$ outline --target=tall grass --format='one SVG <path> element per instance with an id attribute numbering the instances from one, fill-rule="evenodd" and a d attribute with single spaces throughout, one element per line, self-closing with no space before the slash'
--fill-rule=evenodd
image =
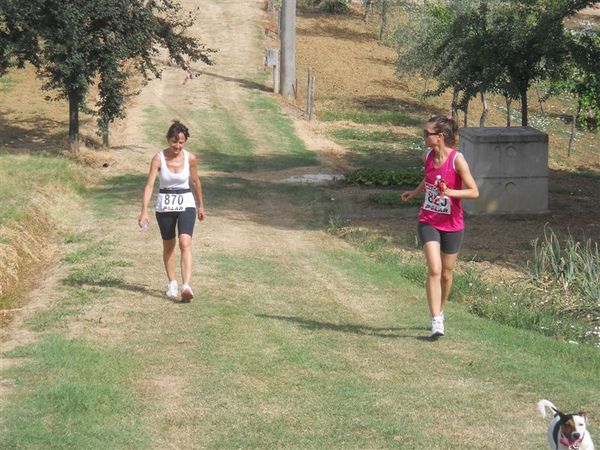
<path id="1" fill-rule="evenodd" d="M 568 310 L 576 314 L 593 314 L 600 322 L 600 255 L 597 243 L 592 243 L 591 238 L 581 242 L 577 241 L 569 234 L 563 244 L 558 236 L 551 228 L 545 228 L 542 241 L 538 238 L 533 241 L 533 260 L 529 267 L 531 280 L 535 285 L 548 292 L 557 292 L 565 297 L 567 304 L 563 306 Z"/>
<path id="2" fill-rule="evenodd" d="M 451 300 L 462 302 L 471 313 L 512 327 L 531 330 L 569 342 L 589 344 L 600 348 L 600 302 L 598 280 L 599 260 L 598 247 L 589 240 L 583 243 L 575 242 L 570 235 L 563 244 L 554 232 L 547 230 L 542 241 L 536 240 L 533 244 L 534 262 L 530 266 L 530 275 L 519 280 L 495 283 L 484 281 L 483 274 L 473 267 L 460 268 L 455 272 Z M 342 218 L 338 216 L 331 216 L 326 232 L 340 236 L 355 247 L 391 269 L 399 276 L 420 285 L 424 285 L 426 274 L 425 263 L 419 253 L 398 252 L 388 238 L 367 229 L 346 227 Z"/>
<path id="3" fill-rule="evenodd" d="M 0 210 L 0 225 L 5 225 L 12 221 L 22 219 L 32 198 L 36 194 L 52 197 L 58 191 L 67 191 L 82 192 L 86 189 L 80 169 L 72 161 L 62 158 L 27 155 L 16 155 L 0 154 L 0 198 L 2 198 L 2 206 Z"/>

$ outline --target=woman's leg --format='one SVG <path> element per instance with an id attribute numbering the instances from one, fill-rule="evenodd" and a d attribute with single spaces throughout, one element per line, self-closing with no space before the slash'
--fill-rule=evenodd
<path id="1" fill-rule="evenodd" d="M 429 308 L 432 318 L 440 315 L 442 308 L 442 284 L 441 280 L 442 270 L 442 262 L 439 242 L 433 241 L 429 241 L 424 244 L 423 248 L 428 268 L 426 287 Z"/>
<path id="2" fill-rule="evenodd" d="M 453 280 L 453 271 L 455 267 L 458 255 L 458 253 L 448 254 L 441 252 L 441 312 L 445 309 L 451 289 Z"/>
<path id="3" fill-rule="evenodd" d="M 163 260 L 167 276 L 170 282 L 176 280 L 175 271 L 175 254 L 176 242 L 175 238 L 170 240 L 163 240 Z"/>
<path id="4" fill-rule="evenodd" d="M 189 284 L 191 279 L 192 269 L 192 237 L 187 234 L 179 234 L 179 244 L 181 255 L 181 268 L 182 278 L 183 284 Z"/>

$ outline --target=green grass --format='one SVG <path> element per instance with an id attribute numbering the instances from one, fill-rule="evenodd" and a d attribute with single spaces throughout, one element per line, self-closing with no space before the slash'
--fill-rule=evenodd
<path id="1" fill-rule="evenodd" d="M 419 198 L 415 198 L 407 202 L 402 202 L 401 198 L 402 192 L 395 192 L 391 191 L 389 192 L 380 192 L 369 194 L 368 201 L 373 204 L 378 206 L 385 207 L 412 207 L 419 206 L 422 200 Z"/>
<path id="2" fill-rule="evenodd" d="M 111 253 L 111 244 L 104 242 L 98 242 L 88 247 L 76 250 L 66 253 L 62 260 L 72 264 L 84 262 L 92 257 L 95 258 L 106 256 Z"/>
<path id="3" fill-rule="evenodd" d="M 16 82 L 14 80 L 7 76 L 2 76 L 4 77 L 0 77 L 0 93 L 8 93 L 16 86 Z"/>
<path id="4" fill-rule="evenodd" d="M 424 151 L 422 138 L 404 134 L 395 133 L 389 130 L 381 131 L 363 130 L 355 128 L 339 128 L 331 131 L 331 136 L 348 150 L 347 159 L 353 166 L 362 168 L 381 169 L 414 167 L 422 165 L 421 156 Z"/>
<path id="5" fill-rule="evenodd" d="M 262 141 L 266 143 L 269 147 L 269 153 L 280 156 L 270 163 L 267 168 L 272 169 L 285 169 L 294 167 L 316 165 L 318 162 L 315 153 L 307 149 L 304 143 L 296 134 L 291 120 L 280 113 L 279 106 L 275 99 L 263 95 L 255 94 L 250 98 L 249 103 L 250 109 L 255 113 L 255 118 L 264 134 Z"/>
<path id="6" fill-rule="evenodd" d="M 286 117 L 279 113 L 277 103 L 272 99 L 263 95 L 257 94 L 250 97 L 247 101 L 251 116 L 257 122 L 251 133 L 240 127 L 238 120 L 229 112 L 221 108 L 215 107 L 193 110 L 185 112 L 185 121 L 190 130 L 189 149 L 199 156 L 201 168 L 228 172 L 239 171 L 278 170 L 317 164 L 315 153 L 307 149 L 302 141 L 295 135 L 292 122 Z M 150 108 L 145 111 L 144 131 L 149 141 L 164 142 L 164 138 L 157 131 L 166 127 L 160 111 L 155 108 Z"/>
<path id="7" fill-rule="evenodd" d="M 116 213 L 127 214 L 132 203 L 141 204 L 141 198 L 147 175 L 143 174 L 126 174 L 108 178 L 99 186 L 93 188 L 90 192 L 94 207 L 94 212 L 99 219 L 113 217 Z"/>
<path id="8" fill-rule="evenodd" d="M 348 120 L 360 124 L 386 124 L 398 126 L 419 126 L 427 120 L 422 117 L 406 111 L 389 111 L 385 110 L 375 111 L 355 110 L 327 109 L 319 113 L 319 119 L 325 121 L 337 121 Z"/>
<path id="9" fill-rule="evenodd" d="M 133 357 L 114 350 L 107 350 L 79 341 L 66 339 L 58 335 L 47 335 L 38 342 L 9 352 L 3 357 L 24 359 L 22 363 L 5 371 L 4 375 L 15 383 L 15 393 L 2 411 L 4 419 L 1 424 L 0 447 L 13 449 L 112 448 L 147 448 L 148 440 L 139 420 L 143 411 L 141 404 L 126 385 L 137 369 Z"/>
<path id="10" fill-rule="evenodd" d="M 80 168 L 67 159 L 52 157 L 28 155 L 14 155 L 0 154 L 0 177 L 2 181 L 0 185 L 0 196 L 3 200 L 2 208 L 0 208 L 0 226 L 22 219 L 27 212 L 27 205 L 29 204 L 32 191 L 45 195 L 53 195 L 53 190 L 82 193 L 86 190 L 80 172 Z"/>

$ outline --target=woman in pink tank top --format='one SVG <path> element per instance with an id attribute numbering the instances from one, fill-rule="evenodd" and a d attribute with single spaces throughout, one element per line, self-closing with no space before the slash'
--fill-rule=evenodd
<path id="1" fill-rule="evenodd" d="M 457 150 L 458 126 L 453 119 L 443 116 L 431 117 L 423 131 L 425 142 L 430 149 L 424 156 L 425 176 L 419 185 L 412 191 L 407 191 L 402 194 L 402 199 L 405 203 L 425 191 L 425 195 L 419 215 L 418 230 L 419 239 L 424 251 L 428 268 L 426 287 L 429 308 L 431 316 L 431 338 L 445 335 L 445 321 L 444 308 L 447 302 L 452 284 L 452 275 L 464 234 L 464 223 L 461 199 L 477 199 L 479 195 L 477 186 L 464 157 Z"/>

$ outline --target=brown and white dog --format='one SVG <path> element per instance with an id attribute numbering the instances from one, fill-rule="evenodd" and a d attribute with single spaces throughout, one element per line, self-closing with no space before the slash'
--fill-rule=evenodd
<path id="1" fill-rule="evenodd" d="M 540 400 L 537 405 L 540 413 L 542 417 L 546 417 L 546 407 L 552 410 L 554 417 L 548 428 L 547 436 L 549 445 L 552 450 L 594 450 L 594 445 L 587 429 L 587 422 L 585 414 L 580 412 L 578 413 L 564 414 L 557 409 L 554 404 L 547 400 Z"/>

